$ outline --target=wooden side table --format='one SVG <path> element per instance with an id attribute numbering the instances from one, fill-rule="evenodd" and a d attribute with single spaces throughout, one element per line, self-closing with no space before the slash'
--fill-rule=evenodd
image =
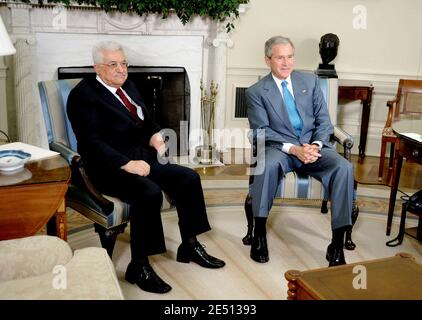
<path id="1" fill-rule="evenodd" d="M 422 141 L 411 138 L 406 133 L 413 132 L 422 136 L 422 120 L 418 119 L 414 121 L 410 121 L 403 119 L 404 120 L 399 120 L 393 123 L 393 130 L 397 137 L 398 141 L 396 143 L 391 182 L 389 205 L 387 216 L 387 221 L 386 236 L 390 235 L 397 193 L 403 160 L 403 158 L 413 161 L 419 164 L 422 164 Z"/>
<path id="2" fill-rule="evenodd" d="M 362 106 L 361 128 L 360 132 L 359 151 L 359 163 L 363 163 L 362 162 L 365 156 L 366 145 L 369 123 L 371 105 L 373 89 L 374 89 L 372 85 L 368 86 L 342 85 L 340 85 L 338 91 L 338 96 L 339 100 L 361 100 Z"/>
<path id="3" fill-rule="evenodd" d="M 52 158 L 36 161 L 25 164 L 25 168 L 21 171 L 13 174 L 5 174 L 0 171 L 0 240 L 18 238 L 33 235 L 47 223 L 47 233 L 51 235 L 56 235 L 62 239 L 67 241 L 67 227 L 65 209 L 65 196 L 70 178 L 71 174 L 70 169 L 66 160 L 60 156 L 56 156 Z"/>
<path id="4" fill-rule="evenodd" d="M 285 273 L 285 277 L 288 282 L 288 300 L 418 300 L 422 299 L 422 265 L 414 261 L 414 257 L 406 253 L 399 253 L 392 257 L 338 266 L 301 272 L 296 270 L 289 270 Z M 363 276 L 363 270 L 366 270 L 366 288 L 357 288 L 354 285 L 354 278 L 358 276 Z M 357 270 L 362 270 L 355 273 L 354 272 L 354 266 L 358 266 Z"/>

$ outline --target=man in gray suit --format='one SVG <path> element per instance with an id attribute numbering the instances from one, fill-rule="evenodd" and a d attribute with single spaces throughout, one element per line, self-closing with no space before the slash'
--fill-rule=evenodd
<path id="1" fill-rule="evenodd" d="M 325 101 L 318 83 L 318 77 L 312 74 L 293 71 L 295 48 L 290 39 L 276 35 L 265 42 L 265 60 L 272 72 L 246 90 L 246 96 L 249 124 L 255 139 L 260 139 L 260 135 L 256 135 L 258 128 L 265 131 L 265 149 L 257 152 L 258 166 L 264 165 L 263 173 L 255 176 L 250 188 L 254 221 L 254 229 L 250 255 L 253 260 L 263 263 L 269 260 L 266 236 L 266 223 L 277 189 L 280 177 L 293 170 L 308 174 L 321 181 L 331 200 L 331 215 L 332 241 L 328 247 L 326 256 L 330 266 L 345 264 L 343 248 L 345 231 L 353 225 L 351 220 L 354 185 L 354 172 L 352 164 L 338 154 L 328 141 L 333 131 Z"/>

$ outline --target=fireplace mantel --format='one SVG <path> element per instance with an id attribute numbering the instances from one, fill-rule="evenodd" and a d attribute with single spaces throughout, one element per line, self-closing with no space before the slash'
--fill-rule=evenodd
<path id="1" fill-rule="evenodd" d="M 44 147 L 47 146 L 36 83 L 42 80 L 57 79 L 57 67 L 87 65 L 91 64 L 91 47 L 95 42 L 103 40 L 114 40 L 123 44 L 131 64 L 150 66 L 177 66 L 186 68 L 191 83 L 191 109 L 189 145 L 191 149 L 200 144 L 199 132 L 200 126 L 200 78 L 207 88 L 212 79 L 219 87 L 216 106 L 215 129 L 224 129 L 226 106 L 226 76 L 227 48 L 232 46 L 233 42 L 225 30 L 225 23 L 216 22 L 206 18 L 195 17 L 184 26 L 175 14 L 164 19 L 156 15 L 139 16 L 135 13 L 105 12 L 95 7 L 79 6 L 43 5 L 0 2 L 0 12 L 17 50 L 8 66 L 14 80 L 13 92 L 7 92 L 14 95 L 14 106 L 9 106 L 8 112 L 16 112 L 16 117 L 7 117 L 11 119 L 16 118 L 16 124 L 9 124 L 9 128 L 15 126 L 14 136 L 16 140 Z"/>

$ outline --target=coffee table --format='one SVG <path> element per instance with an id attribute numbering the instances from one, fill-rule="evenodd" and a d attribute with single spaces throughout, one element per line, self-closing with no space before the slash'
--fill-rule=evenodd
<path id="1" fill-rule="evenodd" d="M 338 266 L 312 270 L 301 272 L 297 270 L 289 270 L 285 273 L 285 277 L 288 282 L 288 300 L 418 300 L 422 299 L 422 265 L 416 262 L 413 256 L 407 253 L 399 253 L 392 257 Z M 363 280 L 364 276 L 366 280 L 364 289 Z"/>

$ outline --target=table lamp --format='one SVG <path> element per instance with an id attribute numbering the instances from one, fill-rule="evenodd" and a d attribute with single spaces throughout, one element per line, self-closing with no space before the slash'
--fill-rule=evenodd
<path id="1" fill-rule="evenodd" d="M 16 50 L 13 45 L 8 34 L 4 24 L 0 15 L 0 56 L 2 56 L 11 55 L 16 53 Z"/>
<path id="2" fill-rule="evenodd" d="M 0 15 L 0 56 L 2 56 L 11 55 L 16 53 L 16 50 L 13 45 L 8 34 L 4 24 Z M 4 131 L 0 130 L 0 134 L 2 134 L 6 137 L 6 141 L 10 143 L 10 140 L 8 136 Z"/>

